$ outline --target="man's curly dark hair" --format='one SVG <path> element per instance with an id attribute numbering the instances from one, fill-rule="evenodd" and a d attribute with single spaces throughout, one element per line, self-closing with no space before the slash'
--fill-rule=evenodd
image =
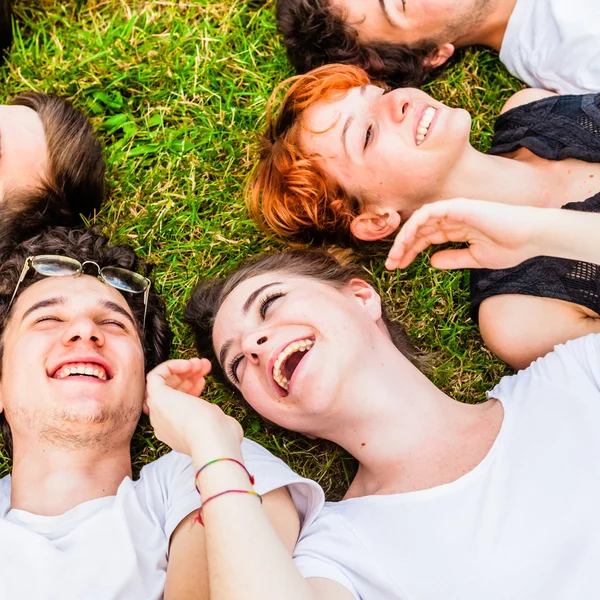
<path id="1" fill-rule="evenodd" d="M 382 42 L 361 43 L 356 30 L 346 24 L 344 14 L 330 5 L 330 0 L 278 0 L 276 11 L 278 28 L 283 37 L 289 61 L 299 73 L 303 73 L 325 64 L 334 63 L 351 64 L 361 67 L 374 79 L 395 87 L 411 86 L 418 87 L 441 75 L 449 64 L 455 61 L 454 56 L 444 64 L 437 67 L 428 66 L 426 59 L 434 54 L 437 46 L 433 41 L 427 41 L 415 46 Z"/>
<path id="2" fill-rule="evenodd" d="M 46 254 L 53 254 L 71 257 L 81 262 L 93 261 L 101 267 L 108 266 L 120 267 L 148 276 L 152 270 L 152 266 L 138 257 L 130 246 L 124 245 L 112 245 L 109 240 L 94 229 L 59 227 L 49 227 L 34 236 L 12 247 L 4 245 L 0 249 L 0 378 L 2 374 L 4 348 L 3 335 L 12 311 L 8 310 L 10 301 L 26 259 L 31 256 Z M 158 364 L 168 359 L 172 340 L 172 334 L 166 319 L 164 303 L 156 291 L 151 287 L 148 299 L 145 327 L 145 332 L 141 331 L 144 309 L 143 294 L 131 294 L 121 292 L 131 309 L 137 324 L 143 344 L 145 367 L 146 372 Z M 10 429 L 4 415 L 0 413 L 0 429 L 4 437 L 6 449 L 11 452 L 12 442 Z M 32 284 L 44 277 L 31 270 L 19 287 L 17 297 Z"/>

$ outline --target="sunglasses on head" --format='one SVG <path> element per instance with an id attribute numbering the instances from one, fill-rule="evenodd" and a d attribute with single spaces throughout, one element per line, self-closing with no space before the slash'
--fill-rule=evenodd
<path id="1" fill-rule="evenodd" d="M 10 302 L 8 308 L 10 310 L 20 285 L 31 268 L 41 275 L 49 277 L 76 276 L 83 274 L 85 265 L 95 265 L 98 279 L 104 283 L 121 291 L 137 294 L 144 293 L 144 310 L 142 330 L 145 330 L 145 324 L 148 298 L 151 284 L 150 280 L 144 276 L 124 268 L 107 266 L 103 267 L 92 261 L 81 262 L 69 257 L 58 255 L 38 255 L 27 258 L 21 272 Z"/>

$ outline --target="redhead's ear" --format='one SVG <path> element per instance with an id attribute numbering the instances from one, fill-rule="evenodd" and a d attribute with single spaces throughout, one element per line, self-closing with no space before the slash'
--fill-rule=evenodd
<path id="1" fill-rule="evenodd" d="M 367 282 L 356 277 L 349 282 L 348 286 L 354 296 L 364 307 L 370 316 L 376 321 L 380 320 L 382 314 L 380 297 L 376 290 Z"/>
<path id="2" fill-rule="evenodd" d="M 398 228 L 401 222 L 401 218 L 399 213 L 391 208 L 379 208 L 372 211 L 367 211 L 360 214 L 354 218 L 350 225 L 350 230 L 354 237 L 363 241 L 375 241 L 385 238 L 395 232 Z"/>
<path id="3" fill-rule="evenodd" d="M 425 65 L 434 68 L 441 66 L 443 64 L 454 54 L 455 48 L 453 44 L 447 43 L 440 46 L 429 56 L 425 60 Z"/>

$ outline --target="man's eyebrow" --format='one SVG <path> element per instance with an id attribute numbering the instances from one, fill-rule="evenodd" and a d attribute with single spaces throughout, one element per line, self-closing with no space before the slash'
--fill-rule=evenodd
<path id="1" fill-rule="evenodd" d="M 22 322 L 28 315 L 37 310 L 58 305 L 62 305 L 66 303 L 66 298 L 61 296 L 56 296 L 58 297 L 53 297 L 42 300 L 35 303 L 26 310 L 21 318 Z"/>
<path id="2" fill-rule="evenodd" d="M 385 0 L 379 0 L 380 7 L 384 17 L 389 24 L 393 27 L 396 27 L 396 25 L 391 18 L 387 10 L 387 8 L 385 4 Z"/>
<path id="3" fill-rule="evenodd" d="M 346 143 L 347 143 L 347 134 L 348 130 L 354 119 L 354 115 L 350 115 L 344 124 L 341 137 L 342 143 L 346 156 L 348 156 L 348 151 Z"/>
<path id="4" fill-rule="evenodd" d="M 242 309 L 243 314 L 246 315 L 249 311 L 252 305 L 261 292 L 270 287 L 274 286 L 281 285 L 281 282 L 274 282 L 262 286 L 257 289 L 250 294 L 243 306 Z M 222 366 L 224 365 L 226 356 L 234 340 L 228 339 L 223 345 L 219 354 L 219 362 Z"/>
<path id="5" fill-rule="evenodd" d="M 115 302 L 108 300 L 101 300 L 98 304 L 104 308 L 111 311 L 118 313 L 123 316 L 127 318 L 134 327 L 136 326 L 135 322 L 131 315 L 125 309 Z"/>

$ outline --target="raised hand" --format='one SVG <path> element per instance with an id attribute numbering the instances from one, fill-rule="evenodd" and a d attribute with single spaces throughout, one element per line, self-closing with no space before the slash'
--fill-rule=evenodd
<path id="1" fill-rule="evenodd" d="M 406 268 L 421 251 L 430 246 L 450 242 L 467 242 L 470 246 L 460 249 L 448 249 L 437 252 L 431 258 L 432 266 L 442 269 L 481 268 L 499 269 L 512 267 L 540 253 L 536 245 L 537 233 L 543 215 L 552 209 L 517 206 L 467 199 L 455 199 L 441 201 L 426 205 L 415 212 L 403 227 L 397 236 L 386 260 L 386 269 Z"/>
<path id="2" fill-rule="evenodd" d="M 157 366 L 147 376 L 146 400 L 144 410 L 149 415 L 156 437 L 177 451 L 192 456 L 200 462 L 207 462 L 215 458 L 240 456 L 243 436 L 242 428 L 236 420 L 226 415 L 218 406 L 198 398 L 205 386 L 205 376 L 209 373 L 211 366 L 209 360 L 194 358 L 189 360 L 169 360 Z"/>

